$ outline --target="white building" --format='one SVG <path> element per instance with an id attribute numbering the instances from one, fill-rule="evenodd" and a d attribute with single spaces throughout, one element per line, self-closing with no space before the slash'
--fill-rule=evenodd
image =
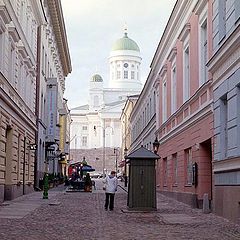
<path id="1" fill-rule="evenodd" d="M 71 125 L 71 135 L 72 137 L 70 145 L 73 161 L 81 161 L 84 156 L 88 163 L 94 166 L 97 170 L 101 170 L 105 166 L 108 171 L 116 163 L 110 158 L 113 153 L 113 148 L 121 148 L 121 127 L 120 118 L 127 96 L 140 93 L 142 86 L 140 79 L 140 67 L 141 61 L 140 50 L 136 42 L 129 38 L 126 31 L 123 37 L 119 39 L 114 43 L 110 53 L 109 59 L 110 75 L 109 87 L 105 89 L 103 78 L 98 74 L 94 74 L 89 83 L 89 104 L 77 107 L 71 110 L 71 117 L 73 121 Z M 96 159 L 100 160 L 98 163 L 94 162 Z M 77 149 L 81 149 L 81 151 L 77 151 Z"/>

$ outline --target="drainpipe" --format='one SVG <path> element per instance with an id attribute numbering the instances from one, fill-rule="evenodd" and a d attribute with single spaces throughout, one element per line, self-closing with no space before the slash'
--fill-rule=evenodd
<path id="1" fill-rule="evenodd" d="M 36 103 L 35 107 L 36 123 L 37 129 L 35 133 L 35 142 L 38 147 L 38 134 L 39 114 L 39 110 L 40 86 L 40 79 L 41 61 L 41 26 L 38 26 L 37 31 L 37 66 L 36 72 L 37 70 L 36 85 Z M 35 149 L 34 162 L 34 188 L 38 187 L 38 170 L 37 172 L 38 164 L 38 152 L 42 150 L 41 149 L 37 147 L 36 151 Z"/>
<path id="2" fill-rule="evenodd" d="M 23 160 L 23 195 L 25 195 L 25 172 L 26 158 L 26 137 L 24 137 L 24 145 Z"/>

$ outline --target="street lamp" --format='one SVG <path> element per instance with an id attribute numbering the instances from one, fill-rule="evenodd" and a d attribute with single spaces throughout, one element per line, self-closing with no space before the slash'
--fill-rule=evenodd
<path id="1" fill-rule="evenodd" d="M 126 158 L 125 157 L 124 171 L 125 175 L 124 176 L 124 186 L 127 187 L 127 174 L 126 170 L 127 170 L 126 162 Z M 128 150 L 125 145 L 124 152 L 124 157 L 128 156 L 127 155 Z"/>
<path id="2" fill-rule="evenodd" d="M 105 178 L 105 170 L 106 172 L 105 165 L 105 138 L 106 130 L 108 127 L 112 128 L 112 132 L 113 130 L 114 129 L 110 126 L 106 126 L 105 128 L 105 119 L 103 122 L 103 126 L 94 126 L 94 131 L 96 131 L 97 127 L 101 127 L 103 130 L 103 167 L 102 165 L 103 171 L 103 178 Z"/>
<path id="3" fill-rule="evenodd" d="M 54 172 L 55 164 L 55 158 L 60 156 L 60 152 L 61 152 L 58 148 L 56 151 L 56 144 L 48 142 L 45 147 L 45 157 L 46 155 L 45 164 L 44 180 L 43 193 L 43 199 L 48 199 L 49 182 L 48 181 L 48 169 L 49 161 L 53 160 L 53 170 Z"/>
<path id="4" fill-rule="evenodd" d="M 117 156 L 118 158 L 117 152 L 117 150 L 119 154 L 120 152 L 118 148 L 114 148 L 114 153 L 116 157 L 115 159 L 115 163 L 116 175 L 117 173 Z"/>
<path id="5" fill-rule="evenodd" d="M 159 146 L 160 145 L 158 140 L 156 136 L 154 143 L 153 141 L 153 150 L 155 154 L 157 154 Z"/>

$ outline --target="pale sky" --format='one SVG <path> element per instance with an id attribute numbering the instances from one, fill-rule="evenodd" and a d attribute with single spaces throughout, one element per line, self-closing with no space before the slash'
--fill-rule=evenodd
<path id="1" fill-rule="evenodd" d="M 104 87 L 108 87 L 109 71 L 108 59 L 113 43 L 118 39 L 123 37 L 125 22 L 128 29 L 128 37 L 134 40 L 138 45 L 140 49 L 142 58 L 141 71 L 141 80 L 144 85 L 150 69 L 150 65 L 159 42 L 173 8 L 176 0 L 83 0 L 61 0 L 63 9 L 72 66 L 72 73 L 67 76 L 66 81 L 66 90 L 64 96 L 68 101 L 68 107 L 71 108 L 83 105 L 88 103 L 88 88 L 91 77 L 96 73 L 102 76 L 104 83 Z"/>

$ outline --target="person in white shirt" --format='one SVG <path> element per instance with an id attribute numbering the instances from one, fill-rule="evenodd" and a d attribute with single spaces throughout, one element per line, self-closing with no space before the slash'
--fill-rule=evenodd
<path id="1" fill-rule="evenodd" d="M 111 171 L 111 174 L 108 176 L 103 180 L 105 193 L 105 210 L 108 210 L 108 206 L 110 211 L 112 211 L 114 207 L 114 201 L 115 193 L 117 190 L 118 181 L 116 176 L 116 172 L 115 171 Z"/>

